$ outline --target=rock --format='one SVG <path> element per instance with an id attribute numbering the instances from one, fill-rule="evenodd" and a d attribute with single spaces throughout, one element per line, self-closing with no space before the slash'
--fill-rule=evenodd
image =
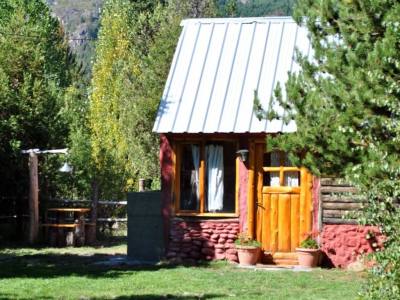
<path id="1" fill-rule="evenodd" d="M 197 259 L 200 258 L 200 253 L 197 251 L 192 251 L 189 253 L 190 257 Z"/>
<path id="2" fill-rule="evenodd" d="M 227 249 L 225 252 L 228 254 L 232 255 L 236 255 L 237 254 L 237 250 L 235 249 Z"/>
<path id="3" fill-rule="evenodd" d="M 172 264 L 180 264 L 182 263 L 182 259 L 180 257 L 177 257 L 169 259 L 169 262 Z"/>
<path id="4" fill-rule="evenodd" d="M 347 266 L 347 270 L 349 271 L 356 272 L 362 272 L 366 270 L 366 267 L 362 260 L 358 259 L 357 260 L 351 263 Z"/>
<path id="5" fill-rule="evenodd" d="M 226 254 L 226 258 L 227 260 L 237 262 L 238 260 L 237 255 L 230 254 Z"/>
<path id="6" fill-rule="evenodd" d="M 215 259 L 220 260 L 221 260 L 225 259 L 225 253 L 216 253 L 215 255 Z"/>
<path id="7" fill-rule="evenodd" d="M 215 253 L 225 253 L 225 250 L 223 249 L 215 249 Z"/>
<path id="8" fill-rule="evenodd" d="M 203 244 L 204 248 L 205 247 L 213 248 L 215 245 L 216 244 L 210 241 L 205 241 Z"/>
<path id="9" fill-rule="evenodd" d="M 358 246 L 358 242 L 357 238 L 350 238 L 347 243 L 348 246 L 351 247 L 356 247 Z"/>
<path id="10" fill-rule="evenodd" d="M 225 243 L 225 247 L 226 249 L 229 248 L 235 248 L 235 244 L 233 242 L 227 243 L 229 242 Z"/>
<path id="11" fill-rule="evenodd" d="M 192 258 L 186 258 L 182 261 L 186 264 L 194 265 L 196 264 L 196 260 Z"/>
<path id="12" fill-rule="evenodd" d="M 191 242 L 193 243 L 192 244 L 199 246 L 201 246 L 203 242 L 200 240 L 195 240 Z"/>
<path id="13" fill-rule="evenodd" d="M 169 258 L 173 258 L 177 256 L 177 253 L 172 251 L 171 251 L 167 253 L 166 257 Z"/>
<path id="14" fill-rule="evenodd" d="M 210 248 L 204 248 L 201 250 L 201 254 L 202 252 L 203 254 L 213 256 L 214 254 L 214 249 Z"/>
<path id="15" fill-rule="evenodd" d="M 191 247 L 185 247 L 184 249 L 183 247 L 181 251 L 185 253 L 190 253 L 188 252 L 192 251 Z"/>

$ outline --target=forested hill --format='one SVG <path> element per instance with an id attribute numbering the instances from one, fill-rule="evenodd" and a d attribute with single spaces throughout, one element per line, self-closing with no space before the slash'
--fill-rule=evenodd
<path id="1" fill-rule="evenodd" d="M 68 37 L 70 46 L 74 49 L 80 62 L 87 73 L 90 73 L 91 65 L 91 60 L 94 53 L 95 40 L 97 36 L 99 25 L 99 18 L 102 5 L 105 0 L 46 0 L 55 14 L 61 21 Z"/>
<path id="2" fill-rule="evenodd" d="M 53 11 L 63 23 L 66 33 L 70 39 L 70 45 L 76 52 L 78 59 L 88 75 L 91 70 L 91 62 L 94 52 L 95 39 L 97 38 L 101 8 L 105 0 L 47 0 Z M 237 0 L 235 10 L 230 16 L 246 17 L 255 16 L 280 15 L 290 15 L 295 0 Z M 229 0 L 217 0 L 216 2 L 220 16 L 227 16 L 226 7 L 236 1 Z"/>

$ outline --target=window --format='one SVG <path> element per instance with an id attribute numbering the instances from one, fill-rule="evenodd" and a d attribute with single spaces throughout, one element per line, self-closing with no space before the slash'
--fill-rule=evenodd
<path id="1" fill-rule="evenodd" d="M 298 187 L 300 186 L 300 174 L 299 169 L 293 166 L 289 159 L 287 154 L 283 152 L 277 151 L 266 153 L 264 155 L 264 166 L 267 166 L 267 170 L 264 174 L 263 181 L 264 179 L 264 186 L 269 186 L 273 187 L 277 186 Z"/>
<path id="2" fill-rule="evenodd" d="M 237 148 L 235 142 L 223 141 L 219 142 L 205 142 L 181 143 L 178 147 L 176 163 L 176 175 L 175 197 L 176 203 L 175 207 L 178 214 L 235 214 L 236 210 L 236 152 Z"/>

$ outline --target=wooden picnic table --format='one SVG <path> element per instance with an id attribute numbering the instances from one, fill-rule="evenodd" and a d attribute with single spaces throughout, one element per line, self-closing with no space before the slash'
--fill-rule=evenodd
<path id="1" fill-rule="evenodd" d="M 73 207 L 69 208 L 65 207 L 61 207 L 59 208 L 51 208 L 47 209 L 45 216 L 45 222 L 41 226 L 45 228 L 45 235 L 49 241 L 51 245 L 65 246 L 81 246 L 85 245 L 85 226 L 93 226 L 93 223 L 85 223 L 85 213 L 91 212 L 89 208 L 79 208 Z M 48 213 L 52 214 L 55 213 L 55 222 L 49 222 Z"/>

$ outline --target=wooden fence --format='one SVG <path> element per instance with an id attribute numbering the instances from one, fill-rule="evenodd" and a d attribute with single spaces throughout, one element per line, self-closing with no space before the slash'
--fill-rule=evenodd
<path id="1" fill-rule="evenodd" d="M 1 197 L 2 203 L 2 209 L 0 212 L 0 241 L 2 237 L 22 236 L 28 227 L 29 215 L 25 206 L 20 204 L 27 201 L 27 199 L 18 202 L 16 198 L 8 197 Z M 98 214 L 97 223 L 101 232 L 107 231 L 111 233 L 122 228 L 126 228 L 127 218 L 127 201 L 103 200 L 98 202 Z M 53 199 L 48 199 L 40 201 L 40 207 L 41 215 L 43 216 L 46 209 L 54 207 L 85 207 L 90 208 L 91 204 L 90 200 Z M 91 222 L 88 218 L 86 221 Z"/>

